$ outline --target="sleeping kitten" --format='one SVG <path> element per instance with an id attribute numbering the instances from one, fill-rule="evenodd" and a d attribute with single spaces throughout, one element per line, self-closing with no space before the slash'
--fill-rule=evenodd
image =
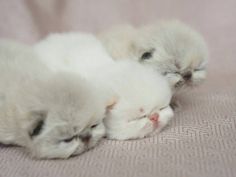
<path id="1" fill-rule="evenodd" d="M 149 25 L 139 28 L 135 28 L 129 25 L 118 27 L 111 30 L 100 35 L 101 40 L 108 51 L 114 59 L 132 59 L 145 65 L 150 66 L 162 73 L 169 81 L 172 87 L 173 92 L 177 91 L 181 88 L 196 85 L 205 79 L 206 75 L 206 65 L 208 56 L 208 52 L 206 44 L 202 36 L 198 33 L 183 23 L 176 21 L 168 21 L 153 25 Z"/>
<path id="2" fill-rule="evenodd" d="M 67 158 L 73 155 L 77 155 L 95 146 L 105 134 L 105 128 L 103 123 L 103 119 L 105 115 L 105 100 L 100 92 L 96 89 L 90 83 L 76 75 L 65 73 L 60 73 L 52 74 L 44 64 L 38 60 L 30 48 L 14 43 L 13 42 L 0 42 L 0 133 L 0 142 L 6 144 L 15 144 L 25 147 L 34 157 L 41 158 Z"/>
<path id="3" fill-rule="evenodd" d="M 169 105 L 171 98 L 171 91 L 166 79 L 151 68 L 144 67 L 140 64 L 132 61 L 118 61 L 111 64 L 105 65 L 99 69 L 99 73 L 94 74 L 93 80 L 95 80 L 112 91 L 115 96 L 115 104 L 110 109 L 108 116 L 104 119 L 108 138 L 113 139 L 123 140 L 141 138 L 145 137 L 153 133 L 154 131 L 159 132 L 162 128 L 166 126 L 173 116 L 173 112 Z"/>
<path id="4" fill-rule="evenodd" d="M 94 37 L 92 35 L 79 33 L 70 33 L 68 34 L 58 34 L 52 35 L 40 42 L 35 46 L 35 50 L 41 58 L 44 63 L 50 68 L 55 71 L 68 71 L 76 73 L 83 76 L 104 90 L 110 96 L 111 100 L 109 106 L 108 116 L 105 120 L 105 125 L 107 129 L 107 138 L 124 140 L 129 139 L 142 138 L 150 134 L 155 130 L 161 130 L 169 121 L 173 116 L 173 112 L 169 105 L 171 97 L 171 91 L 166 80 L 153 69 L 144 67 L 140 64 L 132 61 L 116 62 L 111 58 L 108 55 L 98 40 Z"/>

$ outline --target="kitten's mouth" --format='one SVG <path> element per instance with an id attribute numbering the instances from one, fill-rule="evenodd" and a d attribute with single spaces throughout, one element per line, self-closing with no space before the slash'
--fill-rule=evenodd
<path id="1" fill-rule="evenodd" d="M 169 107 L 167 106 L 160 108 L 160 112 L 161 111 L 165 109 Z"/>

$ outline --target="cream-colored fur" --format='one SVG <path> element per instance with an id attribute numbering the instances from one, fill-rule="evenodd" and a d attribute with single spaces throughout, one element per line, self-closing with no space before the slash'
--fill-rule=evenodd
<path id="1" fill-rule="evenodd" d="M 98 89 L 94 89 L 90 83 L 77 75 L 66 73 L 52 73 L 37 57 L 32 51 L 32 49 L 22 45 L 11 42 L 1 41 L 0 44 L 0 142 L 6 144 L 15 144 L 25 147 L 34 157 L 41 158 L 67 158 L 72 155 L 77 155 L 95 146 L 98 142 L 105 134 L 105 128 L 103 123 L 103 119 L 105 115 L 105 100 L 102 93 Z"/>
<path id="2" fill-rule="evenodd" d="M 111 30 L 100 34 L 99 37 L 111 56 L 115 59 L 132 59 L 157 70 L 167 77 L 171 85 L 174 92 L 184 87 L 198 84 L 206 78 L 206 65 L 208 56 L 208 52 L 206 44 L 202 36 L 197 32 L 183 23 L 176 21 L 164 21 L 159 23 L 145 26 L 138 28 L 126 25 L 112 28 Z"/>
<path id="3" fill-rule="evenodd" d="M 164 77 L 159 74 L 151 68 L 147 68 L 136 62 L 127 60 L 115 62 L 107 53 L 99 41 L 93 36 L 89 34 L 77 33 L 66 33 L 62 34 L 54 34 L 35 45 L 35 50 L 41 58 L 44 63 L 55 72 L 60 71 L 69 71 L 73 73 L 77 73 L 95 84 L 105 91 L 112 101 L 114 102 L 110 104 L 108 117 L 105 118 L 105 123 L 107 130 L 107 137 L 113 139 L 118 139 L 123 140 L 127 139 L 142 138 L 150 134 L 155 130 L 161 130 L 169 121 L 173 116 L 173 112 L 169 105 L 171 96 L 171 92 L 168 84 Z M 156 121 L 151 120 L 152 115 L 156 115 Z"/>

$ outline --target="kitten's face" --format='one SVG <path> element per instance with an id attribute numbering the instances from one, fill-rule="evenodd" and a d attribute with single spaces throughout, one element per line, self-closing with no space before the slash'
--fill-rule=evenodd
<path id="1" fill-rule="evenodd" d="M 103 122 L 104 112 L 98 111 L 90 112 L 86 112 L 79 110 L 74 110 L 65 106 L 46 112 L 47 111 L 35 111 L 31 112 L 31 116 L 37 117 L 37 121 L 33 126 L 33 130 L 29 131 L 30 141 L 30 149 L 34 156 L 41 158 L 67 158 L 73 155 L 77 155 L 95 146 L 98 142 L 105 135 L 105 130 Z"/>
<path id="2" fill-rule="evenodd" d="M 167 82 L 162 76 L 158 75 L 155 71 L 151 72 L 147 68 L 143 69 L 137 70 L 133 67 L 132 74 L 126 74 L 127 83 L 122 85 L 120 84 L 120 88 L 116 88 L 118 95 L 118 99 L 115 104 L 109 112 L 108 116 L 105 118 L 105 122 L 107 134 L 107 137 L 111 139 L 116 139 L 123 140 L 141 138 L 145 137 L 149 135 L 156 130 L 160 131 L 169 121 L 173 116 L 173 112 L 169 105 L 171 97 L 171 92 Z M 123 67 L 123 74 L 126 71 Z M 130 85 L 127 87 L 128 83 Z M 119 87 L 117 84 L 116 87 Z"/>
<path id="3" fill-rule="evenodd" d="M 167 77 L 171 85 L 174 92 L 183 86 L 191 86 L 196 85 L 200 83 L 205 79 L 206 75 L 206 66 L 208 55 L 207 47 L 205 42 L 201 35 L 192 29 L 181 23 L 175 22 L 171 22 L 157 26 L 148 27 L 140 31 L 140 37 L 134 41 L 133 50 L 135 56 L 139 62 L 150 66 L 154 68 L 160 72 Z"/>
<path id="4" fill-rule="evenodd" d="M 33 156 L 40 158 L 67 158 L 71 156 L 77 155 L 95 146 L 105 134 L 105 128 L 103 122 L 104 116 L 105 118 L 106 108 L 105 101 L 101 95 L 101 93 L 94 90 L 92 86 L 84 84 L 83 80 L 75 80 L 72 76 L 64 77 L 60 75 L 56 78 L 53 78 L 50 82 L 40 94 L 43 99 L 42 102 L 44 108 L 35 111 L 35 110 L 28 112 L 28 119 L 30 123 L 27 129 L 29 140 L 27 145 Z"/>
<path id="5" fill-rule="evenodd" d="M 151 66 L 163 74 L 168 80 L 171 86 L 173 91 L 176 91 L 183 87 L 194 86 L 199 84 L 206 79 L 206 59 L 205 57 L 195 53 L 193 53 L 190 51 L 186 51 L 186 56 L 179 58 L 170 57 L 169 58 L 167 53 L 163 55 L 167 57 L 161 57 L 164 56 L 159 54 L 157 53 L 161 51 L 154 48 L 148 50 L 144 50 L 138 55 L 140 56 L 139 61 L 145 65 Z"/>
<path id="6" fill-rule="evenodd" d="M 149 118 L 154 114 L 159 114 L 164 110 L 170 106 L 167 103 L 167 102 L 161 106 L 159 102 L 155 104 L 154 102 L 152 103 L 145 104 L 145 102 L 141 103 L 135 103 L 127 102 L 125 103 L 121 101 L 122 102 L 118 102 L 117 105 L 115 105 L 113 109 L 113 113 L 117 113 L 125 114 L 127 115 L 123 115 L 127 117 L 127 121 L 137 120 L 145 118 Z"/>
<path id="7" fill-rule="evenodd" d="M 145 103 L 140 104 L 128 102 L 118 101 L 116 105 L 110 110 L 108 118 L 105 119 L 105 123 L 107 127 L 107 137 L 111 139 L 125 140 L 130 139 L 144 138 L 157 131 L 158 132 L 164 127 L 165 127 L 173 116 L 173 111 L 167 103 L 160 108 L 160 101 L 156 104 L 151 103 L 145 105 Z"/>

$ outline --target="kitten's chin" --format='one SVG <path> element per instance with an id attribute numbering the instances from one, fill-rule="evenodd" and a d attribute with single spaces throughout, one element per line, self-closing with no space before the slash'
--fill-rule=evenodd
<path id="1" fill-rule="evenodd" d="M 96 140 L 92 140 L 88 143 L 82 143 L 84 144 L 80 146 L 82 147 L 78 149 L 71 155 L 74 156 L 79 155 L 88 151 L 91 149 L 93 149 L 96 145 L 100 144 L 98 143 L 102 140 L 102 136 L 101 138 L 99 138 Z"/>
<path id="2" fill-rule="evenodd" d="M 70 157 L 79 155 L 89 150 L 90 149 L 88 144 L 82 143 L 80 143 L 80 144 L 77 148 L 70 156 Z"/>

